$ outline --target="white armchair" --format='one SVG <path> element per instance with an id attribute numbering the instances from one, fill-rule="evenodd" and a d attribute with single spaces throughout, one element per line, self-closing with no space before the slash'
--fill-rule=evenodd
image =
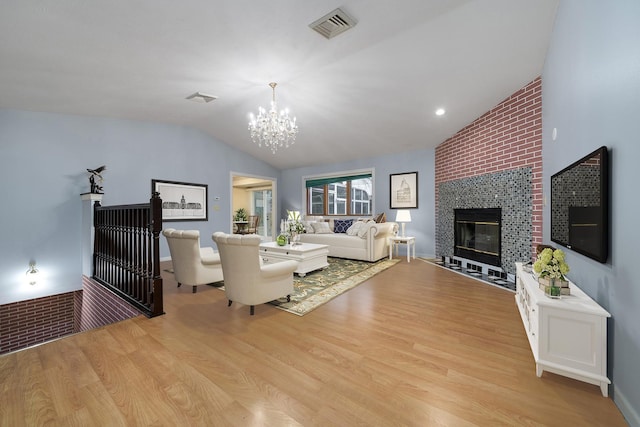
<path id="1" fill-rule="evenodd" d="M 212 247 L 200 247 L 199 231 L 195 230 L 177 230 L 169 228 L 162 231 L 168 243 L 173 266 L 174 274 L 179 287 L 184 284 L 193 286 L 193 293 L 195 293 L 198 285 L 208 284 L 218 282 L 223 280 L 223 272 L 219 254 L 215 253 Z"/>
<path id="2" fill-rule="evenodd" d="M 254 305 L 261 304 L 286 296 L 290 300 L 290 295 L 293 291 L 293 273 L 298 267 L 297 261 L 290 260 L 262 266 L 259 254 L 260 235 L 234 235 L 217 232 L 211 235 L 218 247 L 223 269 L 225 290 L 229 307 L 233 301 L 250 306 L 250 314 L 254 315 Z"/>

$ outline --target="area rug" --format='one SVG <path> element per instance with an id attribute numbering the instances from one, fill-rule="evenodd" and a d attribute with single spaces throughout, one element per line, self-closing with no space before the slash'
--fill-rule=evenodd
<path id="1" fill-rule="evenodd" d="M 288 303 L 285 297 L 270 303 L 280 309 L 297 315 L 302 316 L 333 299 L 343 293 L 357 286 L 372 277 L 396 264 L 400 259 L 383 259 L 374 263 L 362 261 L 328 257 L 329 266 L 323 269 L 308 273 L 305 277 L 294 276 L 294 290 Z M 215 285 L 223 290 L 224 286 Z"/>

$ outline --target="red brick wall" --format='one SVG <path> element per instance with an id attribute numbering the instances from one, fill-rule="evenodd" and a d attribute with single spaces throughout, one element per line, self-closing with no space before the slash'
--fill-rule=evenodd
<path id="1" fill-rule="evenodd" d="M 536 245 L 542 243 L 542 87 L 541 78 L 538 77 L 437 147 L 435 151 L 435 182 L 436 208 L 438 204 L 438 189 L 440 183 L 475 176 L 494 173 L 529 166 L 532 170 L 533 184 L 532 192 L 533 196 L 532 229 L 533 244 L 532 257 Z"/>
<path id="2" fill-rule="evenodd" d="M 78 291 L 6 304 L 0 306 L 0 354 L 12 351 L 48 341 L 70 334 L 74 332 L 74 296 Z"/>
<path id="3" fill-rule="evenodd" d="M 137 316 L 142 313 L 99 284 L 83 275 L 83 290 L 13 303 L 0 305 L 0 354 L 6 353 L 42 343 L 74 333 L 102 326 Z"/>
<path id="4" fill-rule="evenodd" d="M 80 312 L 79 321 L 80 331 L 88 330 L 137 316 L 142 313 L 103 286 L 88 277 L 83 276 L 83 291 L 81 303 L 81 307 L 75 309 Z"/>

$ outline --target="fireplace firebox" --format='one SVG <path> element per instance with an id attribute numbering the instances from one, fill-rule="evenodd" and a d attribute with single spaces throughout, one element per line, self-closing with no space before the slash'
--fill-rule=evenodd
<path id="1" fill-rule="evenodd" d="M 486 264 L 496 266 L 501 266 L 501 208 L 486 208 L 482 209 L 454 209 L 455 218 L 454 233 L 454 255 L 460 257 Z"/>

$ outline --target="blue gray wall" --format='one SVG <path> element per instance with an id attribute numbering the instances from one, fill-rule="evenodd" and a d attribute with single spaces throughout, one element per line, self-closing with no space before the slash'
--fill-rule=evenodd
<path id="1" fill-rule="evenodd" d="M 0 188 L 2 236 L 0 240 L 0 304 L 81 289 L 82 256 L 81 251 L 81 194 L 89 191 L 87 168 L 94 168 L 106 163 L 103 205 L 145 203 L 150 199 L 151 179 L 158 179 L 209 184 L 209 220 L 205 222 L 166 222 L 165 227 L 199 229 L 203 245 L 214 246 L 210 237 L 213 231 L 230 231 L 230 171 L 279 178 L 279 171 L 262 162 L 216 140 L 193 128 L 147 122 L 6 110 L 0 110 Z M 25 285 L 24 276 L 31 258 L 35 260 L 44 279 L 36 286 Z M 161 257 L 169 257 L 165 239 L 161 238 Z"/>
<path id="2" fill-rule="evenodd" d="M 354 161 L 344 162 L 327 165 L 291 169 L 282 171 L 281 194 L 280 204 L 282 210 L 295 209 L 304 212 L 306 208 L 304 197 L 303 178 L 309 176 L 373 168 L 375 173 L 374 190 L 374 211 L 377 214 L 385 211 L 388 221 L 394 221 L 396 210 L 390 209 L 389 191 L 390 179 L 390 174 L 418 171 L 418 209 L 411 209 L 412 222 L 406 224 L 406 235 L 416 236 L 416 250 L 417 256 L 433 257 L 435 253 L 435 151 L 431 148 L 376 157 L 365 157 Z M 403 245 L 399 251 L 405 250 Z"/>
<path id="3" fill-rule="evenodd" d="M 568 250 L 567 259 L 571 269 L 570 278 L 613 315 L 608 324 L 609 376 L 613 383 L 611 389 L 614 400 L 631 425 L 640 426 L 640 283 L 637 266 L 640 240 L 640 228 L 638 224 L 640 167 L 640 2 L 630 0 L 602 1 L 562 0 L 559 6 L 554 30 L 543 73 L 543 161 L 544 193 L 548 201 L 550 176 L 602 145 L 609 146 L 611 157 L 611 256 L 605 265 Z M 547 203 L 543 217 L 544 241 L 550 243 L 549 207 Z M 557 128 L 557 138 L 554 142 L 551 136 L 553 128 Z"/>

